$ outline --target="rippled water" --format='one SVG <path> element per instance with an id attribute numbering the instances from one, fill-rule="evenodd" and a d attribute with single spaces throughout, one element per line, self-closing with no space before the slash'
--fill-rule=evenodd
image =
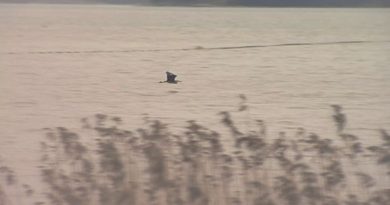
<path id="1" fill-rule="evenodd" d="M 194 119 L 212 127 L 217 125 L 220 117 L 216 114 L 220 111 L 237 111 L 239 101 L 238 94 L 244 94 L 248 99 L 249 111 L 244 113 L 233 113 L 243 129 L 247 129 L 252 119 L 264 119 L 274 132 L 283 130 L 290 134 L 298 127 L 304 127 L 311 131 L 324 134 L 334 133 L 330 104 L 342 104 L 348 116 L 350 130 L 368 140 L 378 137 L 376 128 L 390 129 L 390 34 L 390 9 L 281 9 L 259 8 L 163 8 L 120 6 L 42 5 L 0 5 L 0 115 L 3 119 L 0 123 L 0 157 L 27 174 L 37 158 L 36 152 L 43 133 L 41 128 L 62 126 L 77 129 L 81 126 L 78 119 L 100 113 L 119 116 L 132 128 L 136 128 L 142 124 L 142 117 L 149 116 L 170 123 L 173 129 L 180 129 L 187 120 Z M 178 84 L 160 84 L 167 70 L 174 72 L 182 82 Z"/>

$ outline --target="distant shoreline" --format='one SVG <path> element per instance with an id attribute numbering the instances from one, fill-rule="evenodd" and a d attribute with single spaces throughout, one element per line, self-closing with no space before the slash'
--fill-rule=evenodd
<path id="1" fill-rule="evenodd" d="M 390 8 L 390 3 L 387 5 L 358 5 L 354 6 L 346 5 L 323 6 L 301 5 L 255 5 L 227 4 L 229 5 L 207 4 L 181 4 L 177 5 L 171 4 L 158 4 L 124 3 L 115 3 L 93 2 L 35 2 L 4 2 L 0 1 L 0 5 L 95 5 L 100 6 L 104 5 L 111 6 L 129 6 L 152 7 L 184 7 L 207 8 L 328 8 L 332 9 L 339 8 L 348 8 L 355 9 L 353 8 L 360 9 L 371 8 L 376 9 L 374 8 L 382 9 Z"/>

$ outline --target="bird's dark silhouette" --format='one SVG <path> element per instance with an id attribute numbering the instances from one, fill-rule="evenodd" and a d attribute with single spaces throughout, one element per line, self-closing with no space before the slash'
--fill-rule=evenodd
<path id="1" fill-rule="evenodd" d="M 171 83 L 175 84 L 181 81 L 177 81 L 175 78 L 178 76 L 168 71 L 166 73 L 167 77 L 166 81 L 160 81 L 160 83 Z"/>

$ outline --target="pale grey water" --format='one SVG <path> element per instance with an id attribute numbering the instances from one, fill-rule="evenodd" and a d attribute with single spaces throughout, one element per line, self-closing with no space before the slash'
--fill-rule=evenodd
<path id="1" fill-rule="evenodd" d="M 79 119 L 101 113 L 122 117 L 129 128 L 136 128 L 141 125 L 145 114 L 172 124 L 172 128 L 180 130 L 187 120 L 193 119 L 216 128 L 220 117 L 215 114 L 221 111 L 236 111 L 239 103 L 238 94 L 244 94 L 248 99 L 249 113 L 233 113 L 242 128 L 247 130 L 251 119 L 264 119 L 274 133 L 282 130 L 293 133 L 297 127 L 304 127 L 310 131 L 325 135 L 334 134 L 330 104 L 342 104 L 348 116 L 349 130 L 369 141 L 378 138 L 376 128 L 390 129 L 390 26 L 390 9 L 317 9 L 223 8 L 167 8 L 116 6 L 47 5 L 0 5 L 0 115 L 3 119 L 0 123 L 0 157 L 10 165 L 17 168 L 21 174 L 36 176 L 33 166 L 38 157 L 38 145 L 43 135 L 41 128 L 62 126 L 76 129 L 80 128 Z M 313 43 L 312 45 L 279 46 L 233 49 L 190 49 L 200 47 L 207 48 L 241 46 L 290 44 Z M 182 82 L 176 85 L 156 83 L 165 78 L 164 73 L 167 69 L 175 73 Z M 331 42 L 363 41 L 356 43 L 333 43 Z"/>

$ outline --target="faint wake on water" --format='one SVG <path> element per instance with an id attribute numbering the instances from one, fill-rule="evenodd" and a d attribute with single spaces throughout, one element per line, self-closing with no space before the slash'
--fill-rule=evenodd
<path id="1" fill-rule="evenodd" d="M 96 54 L 105 53 L 121 53 L 144 52 L 158 52 L 181 51 L 186 51 L 203 50 L 201 51 L 210 50 L 221 50 L 244 49 L 259 48 L 276 47 L 299 46 L 305 46 L 326 45 L 349 44 L 355 44 L 378 43 L 389 43 L 390 40 L 385 40 L 381 41 L 345 41 L 323 42 L 319 42 L 297 43 L 285 43 L 281 44 L 259 45 L 233 46 L 213 47 L 201 47 L 201 46 L 190 48 L 163 49 L 138 49 L 116 50 L 101 50 L 69 51 L 37 51 L 15 52 L 4 52 L 0 54 L 10 55 L 27 54 L 93 54 L 98 53 Z"/>

